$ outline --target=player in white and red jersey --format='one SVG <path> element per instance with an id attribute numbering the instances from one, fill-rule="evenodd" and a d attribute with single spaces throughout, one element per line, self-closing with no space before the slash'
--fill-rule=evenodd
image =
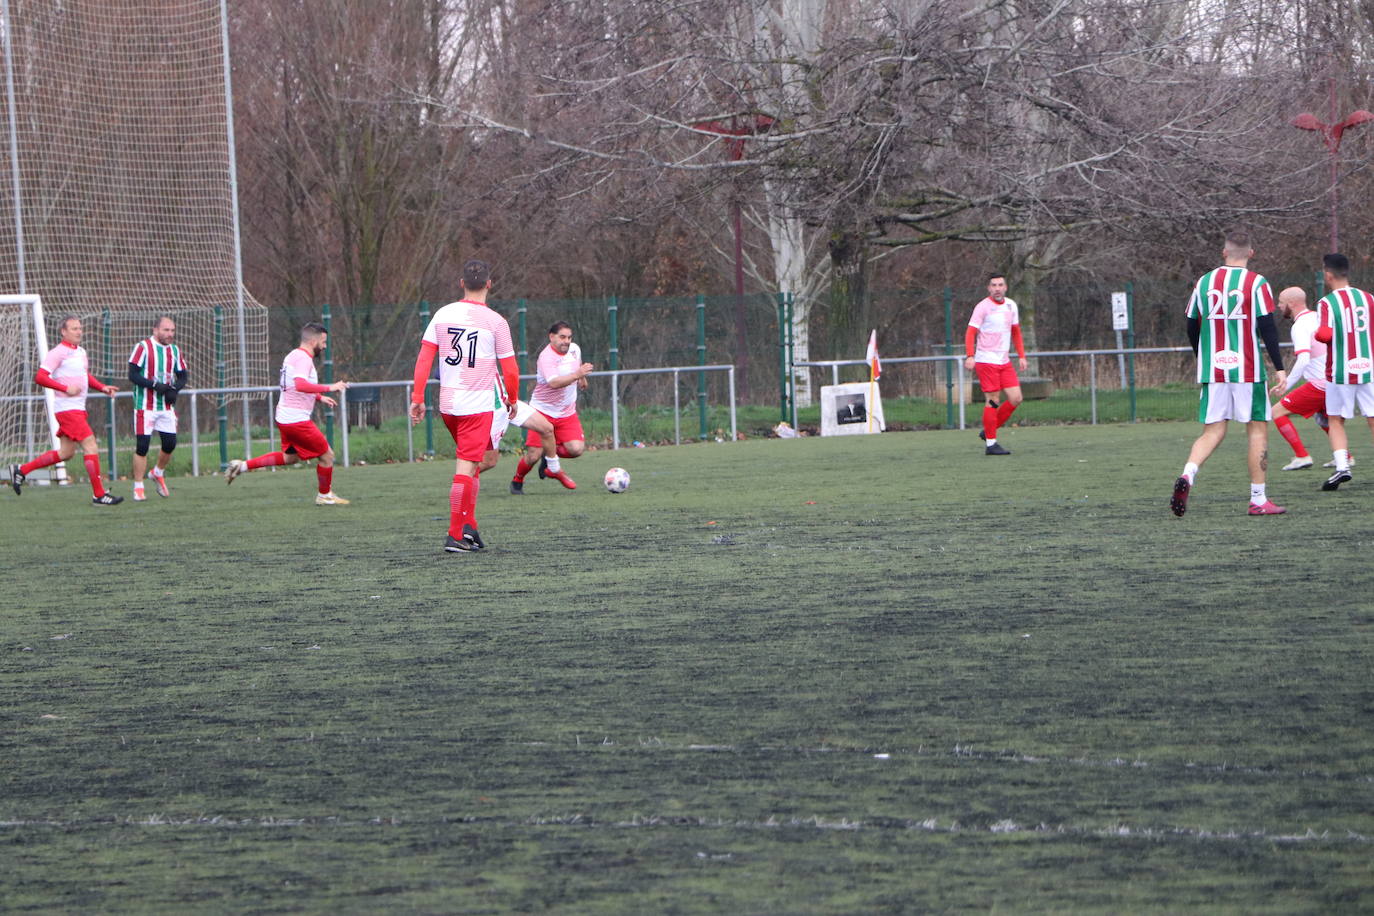
<path id="1" fill-rule="evenodd" d="M 1323 490 L 1334 490 L 1352 478 L 1345 420 L 1353 418 L 1356 408 L 1363 414 L 1374 433 L 1374 296 L 1349 284 L 1349 259 L 1340 253 L 1331 253 L 1323 257 L 1323 269 L 1326 288 L 1331 291 L 1319 301 L 1317 310 L 1320 323 L 1314 339 L 1328 345 L 1325 370 L 1327 384 L 1325 409 L 1330 423 L 1329 431 L 1336 471 L 1321 485 Z"/>
<path id="2" fill-rule="evenodd" d="M 489 448 L 484 454 L 477 471 L 477 476 L 495 467 L 499 461 L 499 443 L 509 426 L 539 432 L 544 440 L 546 449 L 551 453 L 554 448 L 554 430 L 550 421 L 524 401 L 516 400 L 507 407 L 499 383 L 493 393 L 494 400 Z M 511 493 L 519 495 L 521 491 L 513 483 Z"/>
<path id="3" fill-rule="evenodd" d="M 226 470 L 226 483 L 230 484 L 241 474 L 264 467 L 292 465 L 304 460 L 316 459 L 317 484 L 316 505 L 348 505 L 349 501 L 332 492 L 332 478 L 335 455 L 324 434 L 311 419 L 316 401 L 332 409 L 337 402 L 326 393 L 345 390 L 347 383 L 340 381 L 327 385 L 319 384 L 314 359 L 325 351 L 328 335 L 323 325 L 311 322 L 302 327 L 299 346 L 285 357 L 280 374 L 280 394 L 275 414 L 275 421 L 281 437 L 283 449 L 246 460 L 234 459 Z"/>
<path id="4" fill-rule="evenodd" d="M 167 497 L 169 492 L 165 479 L 165 469 L 177 444 L 177 417 L 174 408 L 178 394 L 187 383 L 188 371 L 179 348 L 174 342 L 176 326 L 172 317 L 163 315 L 158 318 L 149 337 L 136 344 L 129 358 L 128 377 L 133 385 L 135 452 L 132 462 L 133 478 L 133 497 L 136 502 L 146 500 L 144 482 L 152 433 L 158 433 L 161 447 L 151 474 L 160 496 Z"/>
<path id="5" fill-rule="evenodd" d="M 490 266 L 482 260 L 468 260 L 462 272 L 463 299 L 438 308 L 423 334 L 415 366 L 410 416 L 414 424 L 425 418 L 424 394 L 437 355 L 439 359 L 440 388 L 439 412 L 455 443 L 456 465 L 449 497 L 450 523 L 444 546 L 447 552 L 463 552 L 485 549 L 474 513 L 479 490 L 478 468 L 491 442 L 494 386 L 500 372 L 504 404 L 511 405 L 518 390 L 519 372 L 508 322 L 486 305 L 491 285 Z"/>
<path id="6" fill-rule="evenodd" d="M 103 384 L 89 372 L 87 352 L 81 346 L 83 327 L 79 319 L 69 315 L 62 319 L 59 330 L 61 341 L 44 356 L 35 377 L 36 384 L 60 393 L 52 399 L 59 446 L 22 465 L 16 464 L 9 466 L 11 488 L 20 495 L 26 476 L 36 470 L 68 460 L 81 448 L 93 495 L 93 504 L 100 506 L 118 505 L 123 499 L 108 493 L 103 486 L 97 441 L 89 424 L 85 407 L 89 388 L 112 397 L 118 391 L 118 387 Z"/>
<path id="7" fill-rule="evenodd" d="M 1317 313 L 1307 307 L 1306 294 L 1300 287 L 1289 287 L 1280 292 L 1277 299 L 1277 311 L 1292 321 L 1291 334 L 1296 360 L 1288 375 L 1286 386 L 1273 386 L 1269 393 L 1282 396 L 1282 400 L 1271 409 L 1275 427 L 1294 450 L 1295 456 L 1282 470 L 1310 469 L 1314 462 L 1289 416 L 1294 415 L 1313 418 L 1324 431 L 1329 429 L 1325 412 L 1325 373 L 1327 345 L 1314 339 L 1320 323 Z"/>
<path id="8" fill-rule="evenodd" d="M 966 351 L 965 368 L 976 371 L 980 387 L 987 401 L 983 410 L 981 436 L 985 441 L 985 455 L 1007 455 L 1011 452 L 997 442 L 997 430 L 1004 425 L 1022 401 L 1023 397 L 1018 377 L 1010 362 L 1010 349 L 1013 343 L 1017 351 L 1019 369 L 1025 372 L 1027 364 L 1016 302 L 1006 296 L 1007 282 L 1001 273 L 990 275 L 987 287 L 988 295 L 975 306 L 966 331 Z"/>
<path id="9" fill-rule="evenodd" d="M 546 441 L 539 431 L 527 427 L 526 445 L 528 450 L 519 463 L 511 485 L 511 493 L 523 493 L 523 481 L 528 472 L 538 465 L 540 478 L 552 477 L 568 489 L 576 489 L 576 484 L 561 467 L 561 459 L 578 458 L 585 450 L 584 434 L 576 409 L 577 390 L 588 386 L 586 375 L 594 370 L 594 364 L 582 362 L 580 347 L 573 341 L 572 327 L 566 322 L 558 321 L 549 329 L 549 343 L 541 352 L 537 361 L 536 385 L 530 397 L 530 405 L 551 423 L 554 431 L 555 450 L 549 455 Z"/>
<path id="10" fill-rule="evenodd" d="M 1278 515 L 1287 511 L 1267 500 L 1266 487 L 1268 422 L 1270 415 L 1265 369 L 1260 354 L 1261 340 L 1275 368 L 1277 388 L 1287 385 L 1273 314 L 1274 300 L 1269 282 L 1246 266 L 1254 253 L 1247 233 L 1235 231 L 1228 233 L 1222 250 L 1224 265 L 1205 274 L 1196 282 L 1187 310 L 1189 340 L 1198 359 L 1198 380 L 1201 385 L 1199 417 L 1205 429 L 1193 444 L 1182 474 L 1176 479 L 1170 501 L 1171 511 L 1182 517 L 1199 468 L 1223 441 L 1229 420 L 1246 422 L 1250 479 L 1249 515 Z"/>

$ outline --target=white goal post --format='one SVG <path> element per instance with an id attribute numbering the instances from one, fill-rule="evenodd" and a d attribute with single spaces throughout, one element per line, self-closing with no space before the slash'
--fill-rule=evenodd
<path id="1" fill-rule="evenodd" d="M 57 427 L 54 412 L 54 391 L 38 387 L 34 381 L 41 359 L 49 349 L 41 297 L 34 295 L 0 295 L 0 478 L 9 479 L 11 465 L 28 461 L 45 451 L 58 447 Z M 65 481 L 65 468 L 60 464 L 51 467 L 50 480 Z"/>

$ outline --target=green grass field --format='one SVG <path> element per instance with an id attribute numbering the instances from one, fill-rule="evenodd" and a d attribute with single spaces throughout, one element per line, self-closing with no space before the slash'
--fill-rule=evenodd
<path id="1" fill-rule="evenodd" d="M 505 493 L 511 460 L 487 476 L 478 512 L 490 550 L 480 556 L 442 553 L 450 462 L 340 469 L 334 486 L 353 506 L 314 508 L 310 471 L 255 472 L 226 489 L 222 478 L 172 478 L 173 499 L 95 510 L 84 485 L 0 493 L 4 574 L 0 581 L 0 910 L 7 912 L 841 913 L 942 911 L 1320 913 L 1374 910 L 1374 473 L 1332 494 L 1317 491 L 1322 471 L 1271 473 L 1270 494 L 1290 515 L 1249 519 L 1241 431 L 1203 468 L 1186 518 L 1173 518 L 1166 499 L 1197 425 L 1025 427 L 1004 434 L 1011 458 L 985 458 L 972 430 L 593 452 L 568 466 L 584 486 L 572 494 L 532 478 L 522 499 Z M 634 474 L 628 494 L 605 494 L 598 479 L 614 463 Z"/>

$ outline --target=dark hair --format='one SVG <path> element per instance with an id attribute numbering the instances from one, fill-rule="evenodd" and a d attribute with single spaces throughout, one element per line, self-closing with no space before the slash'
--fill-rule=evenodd
<path id="1" fill-rule="evenodd" d="M 66 329 L 69 323 L 75 321 L 81 321 L 76 315 L 65 315 L 59 323 L 59 332 Z"/>
<path id="2" fill-rule="evenodd" d="M 166 314 L 158 316 L 155 320 L 153 327 L 155 329 L 159 326 L 163 320 L 171 321 L 175 326 L 175 320 L 172 315 Z"/>
<path id="3" fill-rule="evenodd" d="M 1246 230 L 1242 229 L 1233 229 L 1226 232 L 1223 243 L 1227 246 L 1240 251 L 1248 251 L 1253 249 L 1250 233 Z"/>
<path id="4" fill-rule="evenodd" d="M 327 329 L 321 324 L 317 322 L 309 322 L 302 326 L 301 331 L 301 340 L 312 339 L 327 333 Z"/>
<path id="5" fill-rule="evenodd" d="M 992 280 L 1000 278 L 1005 280 L 1005 274 L 1001 272 L 992 272 L 987 278 L 987 282 L 991 282 Z"/>
<path id="6" fill-rule="evenodd" d="M 484 289 L 490 281 L 491 271 L 490 265 L 484 261 L 476 259 L 471 259 L 464 263 L 462 270 L 462 286 L 469 291 L 476 291 Z"/>
<path id="7" fill-rule="evenodd" d="M 1348 257 L 1339 253 L 1330 253 L 1323 256 L 1323 268 L 1334 277 L 1340 278 L 1344 278 L 1349 275 L 1350 263 Z"/>
<path id="8" fill-rule="evenodd" d="M 562 329 L 572 330 L 572 326 L 565 321 L 560 320 L 554 323 L 549 329 L 548 333 L 552 335 L 559 333 Z"/>

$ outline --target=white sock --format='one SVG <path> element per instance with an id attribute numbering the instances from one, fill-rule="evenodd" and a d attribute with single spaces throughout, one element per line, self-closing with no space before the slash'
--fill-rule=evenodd
<path id="1" fill-rule="evenodd" d="M 985 445 L 989 447 L 994 445 L 998 442 L 995 437 L 991 438 L 985 440 Z"/>
<path id="2" fill-rule="evenodd" d="M 546 468 L 547 472 L 556 474 L 561 472 L 561 462 L 559 457 L 555 455 L 551 457 L 546 457 Z"/>
<path id="3" fill-rule="evenodd" d="M 156 467 L 149 472 L 151 476 L 160 478 L 164 476 L 164 471 Z"/>
<path id="4" fill-rule="evenodd" d="M 144 481 L 134 481 L 133 487 L 136 492 L 142 491 L 144 488 Z"/>
<path id="5" fill-rule="evenodd" d="M 1257 484 L 1251 483 L 1250 488 L 1250 499 L 1252 505 L 1262 505 L 1267 502 L 1266 489 L 1266 483 Z"/>
<path id="6" fill-rule="evenodd" d="M 1336 469 L 1339 471 L 1348 470 L 1349 466 L 1349 452 L 1345 449 L 1340 450 L 1335 450 L 1333 454 L 1336 464 Z"/>
<path id="7" fill-rule="evenodd" d="M 1191 461 L 1185 464 L 1182 475 L 1191 484 L 1195 481 L 1195 477 L 1199 470 L 1199 466 Z"/>

